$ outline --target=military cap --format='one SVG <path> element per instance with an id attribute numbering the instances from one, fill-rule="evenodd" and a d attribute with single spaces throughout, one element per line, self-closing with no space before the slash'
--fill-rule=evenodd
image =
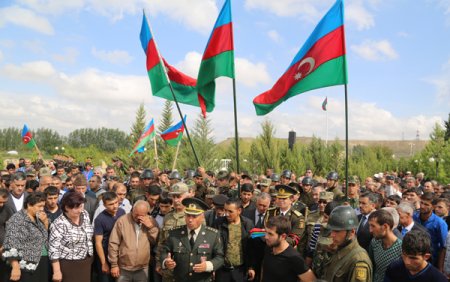
<path id="1" fill-rule="evenodd" d="M 39 174 L 40 178 L 42 176 L 50 176 L 51 174 L 51 170 L 47 167 L 43 167 L 39 170 Z"/>
<path id="2" fill-rule="evenodd" d="M 182 200 L 182 204 L 186 207 L 185 212 L 185 214 L 192 215 L 199 215 L 203 213 L 207 210 L 208 210 L 208 205 L 204 202 L 201 200 L 197 198 L 186 198 Z"/>
<path id="3" fill-rule="evenodd" d="M 331 202 L 332 200 L 333 202 L 334 194 L 333 192 L 320 192 L 319 197 L 320 200 L 326 200 Z"/>
<path id="4" fill-rule="evenodd" d="M 314 183 L 313 184 L 313 179 L 310 177 L 307 176 L 303 178 L 302 181 L 302 185 L 313 185 Z"/>
<path id="5" fill-rule="evenodd" d="M 220 194 L 216 195 L 215 194 L 212 198 L 212 201 L 215 207 L 223 208 L 226 202 L 229 198 L 226 195 Z"/>
<path id="6" fill-rule="evenodd" d="M 207 190 L 206 195 L 205 197 L 210 199 L 211 198 L 212 198 L 217 194 L 215 188 L 211 187 L 210 186 Z"/>
<path id="7" fill-rule="evenodd" d="M 395 177 L 392 175 L 387 175 L 386 178 L 388 180 L 395 180 Z"/>
<path id="8" fill-rule="evenodd" d="M 261 186 L 268 187 L 270 186 L 272 181 L 270 181 L 272 180 L 268 178 L 265 178 L 261 179 L 261 180 L 259 184 Z"/>
<path id="9" fill-rule="evenodd" d="M 35 170 L 29 170 L 26 172 L 26 176 L 35 176 L 36 174 Z"/>
<path id="10" fill-rule="evenodd" d="M 181 176 L 179 172 L 177 171 L 172 171 L 169 176 L 168 178 L 171 180 L 174 179 L 181 180 Z"/>
<path id="11" fill-rule="evenodd" d="M 360 184 L 359 178 L 356 176 L 349 176 L 347 183 L 350 184 L 358 184 L 356 185 Z"/>
<path id="12" fill-rule="evenodd" d="M 294 194 L 296 194 L 301 191 L 301 187 L 298 183 L 294 182 L 291 182 L 287 185 L 295 189 L 296 191 L 296 193 Z"/>
<path id="13" fill-rule="evenodd" d="M 84 175 L 77 175 L 74 180 L 73 183 L 74 186 L 87 186 L 87 181 Z"/>
<path id="14" fill-rule="evenodd" d="M 295 189 L 287 185 L 283 185 L 279 184 L 281 185 L 276 185 L 275 188 L 277 192 L 277 198 L 289 198 L 289 197 L 298 193 Z"/>
<path id="15" fill-rule="evenodd" d="M 290 179 L 292 174 L 291 170 L 286 169 L 286 170 L 283 171 L 281 176 L 286 178 Z"/>
<path id="16" fill-rule="evenodd" d="M 154 178 L 154 174 L 152 170 L 150 169 L 144 169 L 144 170 L 140 176 L 141 179 L 152 179 Z"/>
<path id="17" fill-rule="evenodd" d="M 170 189 L 169 195 L 177 194 L 181 194 L 189 192 L 189 187 L 184 183 L 180 182 L 175 184 L 170 188 Z"/>
<path id="18" fill-rule="evenodd" d="M 228 179 L 229 177 L 229 175 L 227 171 L 221 170 L 223 171 L 221 171 L 218 173 L 216 178 L 219 179 Z"/>
<path id="19" fill-rule="evenodd" d="M 242 185 L 240 189 L 241 192 L 253 192 L 254 190 L 254 189 L 253 185 L 249 183 L 246 183 Z"/>
<path id="20" fill-rule="evenodd" d="M 271 181 L 275 182 L 279 182 L 280 181 L 280 177 L 279 174 L 273 173 L 271 176 Z"/>
<path id="21" fill-rule="evenodd" d="M 193 178 L 194 176 L 194 178 L 197 177 L 202 177 L 202 174 L 197 170 L 195 170 Z"/>

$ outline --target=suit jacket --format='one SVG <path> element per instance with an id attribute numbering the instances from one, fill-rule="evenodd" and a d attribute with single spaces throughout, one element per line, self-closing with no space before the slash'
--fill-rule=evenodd
<path id="1" fill-rule="evenodd" d="M 370 232 L 368 220 L 366 220 L 366 222 L 364 226 L 359 226 L 358 230 L 357 231 L 357 240 L 360 246 L 366 250 L 368 252 L 370 244 L 371 241 L 373 237 L 371 233 Z M 361 222 L 362 215 L 361 213 L 358 217 L 359 222 Z"/>
<path id="2" fill-rule="evenodd" d="M 91 224 L 93 223 L 93 217 L 96 210 L 98 206 L 98 203 L 96 199 L 89 196 L 85 196 L 85 200 L 84 209 L 88 212 Z"/>
<path id="3" fill-rule="evenodd" d="M 192 249 L 189 242 L 189 233 L 186 226 L 181 226 L 170 230 L 168 238 L 163 242 L 160 255 L 160 261 L 163 263 L 170 251 L 171 254 L 176 263 L 176 267 L 173 271 L 174 281 L 203 282 L 210 281 L 212 277 L 212 272 L 197 273 L 193 271 L 193 266 L 201 262 L 202 257 L 206 257 L 206 261 L 210 261 L 213 265 L 213 271 L 215 271 L 223 265 L 224 259 L 223 247 L 219 232 L 216 229 L 202 225 Z"/>
<path id="4" fill-rule="evenodd" d="M 17 210 L 13 201 L 13 197 L 10 193 L 8 196 L 8 201 L 4 204 L 6 205 L 4 206 L 10 208 L 15 214 L 17 211 Z M 28 194 L 26 191 L 25 191 L 23 194 L 24 198 L 24 202 L 26 198 L 27 198 Z"/>
<path id="5" fill-rule="evenodd" d="M 427 235 L 428 233 L 428 232 L 426 228 L 419 223 L 415 222 L 414 223 L 414 224 L 410 231 L 421 231 L 426 233 Z M 404 227 L 399 224 L 397 227 L 397 229 L 401 235 L 401 232 L 403 228 Z M 402 239 L 405 236 L 401 236 Z"/>
<path id="6" fill-rule="evenodd" d="M 253 223 L 255 227 L 256 225 L 255 218 L 256 206 L 250 208 L 242 210 L 242 216 L 247 218 L 251 220 Z"/>

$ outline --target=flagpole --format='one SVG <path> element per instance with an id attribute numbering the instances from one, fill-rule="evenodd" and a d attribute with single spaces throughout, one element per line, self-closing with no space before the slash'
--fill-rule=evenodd
<path id="1" fill-rule="evenodd" d="M 237 174 L 241 173 L 240 172 L 240 167 L 239 148 L 239 142 L 238 129 L 237 114 L 236 87 L 236 83 L 235 78 L 232 79 L 233 83 L 233 89 L 234 109 L 234 113 L 235 133 L 235 137 L 236 157 L 236 164 Z"/>
<path id="2" fill-rule="evenodd" d="M 156 166 L 159 171 L 159 162 L 157 150 L 156 135 L 155 135 L 153 139 L 154 143 L 155 158 L 156 162 Z"/>
<path id="3" fill-rule="evenodd" d="M 175 169 L 178 156 L 180 144 L 181 144 L 181 140 L 179 140 L 179 143 L 178 141 L 176 152 L 174 161 L 172 169 L 173 172 Z"/>
<path id="4" fill-rule="evenodd" d="M 328 118 L 328 112 L 326 109 L 326 146 L 328 146 L 328 140 L 329 136 L 328 133 L 329 129 Z"/>
<path id="5" fill-rule="evenodd" d="M 344 194 L 347 195 L 348 189 L 348 152 L 349 154 L 348 145 L 348 97 L 347 84 L 344 84 L 345 90 L 345 189 Z"/>
<path id="6" fill-rule="evenodd" d="M 35 143 L 35 147 L 38 153 L 39 157 L 39 159 L 43 159 L 42 153 L 41 152 L 38 147 L 36 141 Z"/>
<path id="7" fill-rule="evenodd" d="M 181 119 L 185 130 L 186 131 L 186 135 L 188 139 L 195 158 L 198 166 L 200 166 L 200 163 L 196 152 L 189 134 L 188 128 L 184 120 L 182 112 L 175 94 L 170 80 L 163 60 L 159 52 L 159 48 L 157 46 L 156 39 L 154 42 L 159 59 L 160 63 L 161 63 L 164 74 L 168 82 L 169 87 L 171 91 L 173 99 L 175 103 Z M 151 26 L 147 23 L 151 33 L 152 35 L 153 33 Z M 145 11 L 143 10 L 143 11 L 145 15 Z"/>

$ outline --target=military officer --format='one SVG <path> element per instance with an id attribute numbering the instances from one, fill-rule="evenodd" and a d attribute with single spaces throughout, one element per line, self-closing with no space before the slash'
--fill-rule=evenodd
<path id="1" fill-rule="evenodd" d="M 333 192 L 334 196 L 335 201 L 336 200 L 345 195 L 343 193 L 341 188 L 338 184 L 338 173 L 333 171 L 329 173 L 328 172 L 327 178 L 326 191 Z"/>
<path id="2" fill-rule="evenodd" d="M 310 177 L 306 176 L 302 179 L 302 192 L 300 196 L 300 201 L 301 201 L 307 205 L 309 207 L 313 205 L 314 203 L 314 201 L 312 193 L 312 188 L 314 184 L 314 180 Z"/>
<path id="3" fill-rule="evenodd" d="M 293 209 L 297 210 L 305 216 L 305 220 L 308 215 L 309 211 L 307 205 L 303 202 L 300 200 L 301 196 L 303 193 L 301 186 L 297 183 L 296 182 L 292 182 L 287 185 L 295 189 L 297 193 L 292 196 L 291 197 L 292 201 L 292 205 Z"/>
<path id="4" fill-rule="evenodd" d="M 212 277 L 212 272 L 220 268 L 224 262 L 223 246 L 219 234 L 217 230 L 203 225 L 204 219 L 204 211 L 208 209 L 208 205 L 201 200 L 196 198 L 186 198 L 181 202 L 185 207 L 185 219 L 186 225 L 169 230 L 169 235 L 165 242 L 163 243 L 160 256 L 163 268 L 173 271 L 174 281 L 190 281 L 194 282 L 203 281 L 211 281 Z"/>
<path id="5" fill-rule="evenodd" d="M 265 218 L 265 222 L 267 222 L 269 218 L 280 215 L 290 218 L 292 228 L 290 236 L 287 239 L 288 243 L 289 243 L 296 248 L 305 232 L 305 217 L 297 210 L 293 209 L 292 204 L 292 200 L 291 196 L 297 193 L 295 189 L 289 186 L 280 184 L 275 186 L 277 193 L 275 202 L 276 206 L 267 210 Z"/>
<path id="6" fill-rule="evenodd" d="M 204 183 L 203 179 L 203 175 L 201 174 L 199 170 L 194 171 L 193 180 L 195 184 L 195 197 L 200 199 L 205 200 L 206 198 L 207 192 L 207 188 Z"/>
<path id="7" fill-rule="evenodd" d="M 341 204 L 347 204 L 354 208 L 355 210 L 359 208 L 360 183 L 359 178 L 356 176 L 349 176 L 349 178 L 347 182 L 348 184 L 348 188 L 347 195 L 345 195 L 341 196 L 338 200 Z"/>
<path id="8" fill-rule="evenodd" d="M 367 253 L 358 243 L 356 239 L 356 230 L 358 226 L 358 219 L 354 209 L 349 206 L 338 206 L 331 212 L 327 227 L 331 232 L 330 236 L 333 241 L 333 245 L 337 248 L 328 262 L 324 265 L 323 274 L 320 278 L 330 282 L 355 281 L 372 281 L 372 274 L 373 270 L 371 261 Z"/>
<path id="9" fill-rule="evenodd" d="M 292 174 L 291 170 L 283 170 L 283 171 L 280 178 L 281 182 L 281 184 L 287 185 L 291 182 L 291 178 Z"/>

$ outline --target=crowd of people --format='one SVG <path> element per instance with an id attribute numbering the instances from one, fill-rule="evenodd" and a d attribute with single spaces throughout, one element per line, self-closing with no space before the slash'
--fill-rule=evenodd
<path id="1" fill-rule="evenodd" d="M 208 171 L 201 167 L 179 171 L 161 171 L 157 169 L 125 170 L 118 160 L 105 169 L 95 167 L 89 162 L 78 165 L 50 161 L 33 163 L 27 159 L 21 159 L 18 164 L 10 163 L 1 172 L 0 201 L 0 281 L 143 281 L 216 281 L 220 282 L 251 281 L 446 281 L 450 278 L 450 257 L 449 214 L 450 186 L 425 177 L 422 172 L 414 176 L 409 172 L 382 172 L 365 178 L 363 184 L 356 175 L 343 180 L 335 171 L 322 177 L 310 169 L 298 175 L 287 169 L 278 174 L 269 168 L 262 175 L 251 175 L 246 172 Z"/>

